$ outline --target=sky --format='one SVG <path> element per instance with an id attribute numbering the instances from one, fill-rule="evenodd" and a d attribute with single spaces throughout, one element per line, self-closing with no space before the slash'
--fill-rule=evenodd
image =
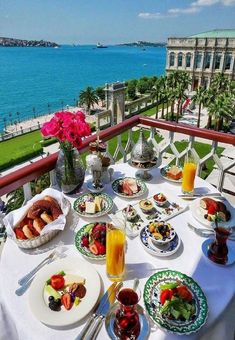
<path id="1" fill-rule="evenodd" d="M 17 38 L 54 41 L 60 44 L 95 44 L 99 42 L 106 44 L 114 44 L 142 40 L 154 42 L 166 41 L 168 37 L 183 37 L 217 28 L 235 28 L 235 0 L 0 0 L 0 36 Z"/>

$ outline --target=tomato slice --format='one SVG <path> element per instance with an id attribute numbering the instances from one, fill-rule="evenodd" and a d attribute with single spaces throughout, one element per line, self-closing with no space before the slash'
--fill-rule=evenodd
<path id="1" fill-rule="evenodd" d="M 51 285 L 55 290 L 62 289 L 64 287 L 65 281 L 63 276 L 61 275 L 53 275 L 51 278 Z"/>
<path id="2" fill-rule="evenodd" d="M 161 291 L 160 297 L 160 301 L 162 305 L 164 304 L 166 300 L 171 300 L 171 299 L 173 295 L 173 291 L 170 289 L 165 289 Z"/>
<path id="3" fill-rule="evenodd" d="M 190 301 L 191 301 L 193 297 L 191 292 L 190 292 L 186 286 L 182 285 L 182 286 L 177 287 L 177 292 L 178 296 L 185 300 Z"/>

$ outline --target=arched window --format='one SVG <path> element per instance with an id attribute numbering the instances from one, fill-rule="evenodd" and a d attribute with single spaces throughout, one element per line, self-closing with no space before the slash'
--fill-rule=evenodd
<path id="1" fill-rule="evenodd" d="M 226 53 L 225 56 L 224 64 L 224 68 L 225 70 L 229 70 L 231 68 L 232 58 L 232 54 L 230 53 Z"/>
<path id="2" fill-rule="evenodd" d="M 187 68 L 191 67 L 191 53 L 187 53 L 186 56 L 186 66 Z"/>
<path id="3" fill-rule="evenodd" d="M 201 68 L 202 56 L 202 54 L 200 53 L 196 53 L 195 64 L 196 68 Z"/>
<path id="4" fill-rule="evenodd" d="M 183 53 L 180 52 L 178 55 L 178 67 L 182 67 Z"/>
<path id="5" fill-rule="evenodd" d="M 170 54 L 169 62 L 169 66 L 171 67 L 175 65 L 175 55 L 172 51 Z"/>
<path id="6" fill-rule="evenodd" d="M 210 68 L 211 60 L 211 53 L 206 53 L 205 56 L 204 67 L 205 69 L 209 69 Z"/>

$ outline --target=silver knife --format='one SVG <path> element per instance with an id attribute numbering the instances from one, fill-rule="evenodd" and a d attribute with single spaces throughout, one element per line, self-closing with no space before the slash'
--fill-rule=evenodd
<path id="1" fill-rule="evenodd" d="M 86 340 L 90 338 L 91 337 L 87 337 L 87 334 L 92 326 L 93 326 L 94 322 L 102 312 L 106 305 L 109 300 L 110 296 L 115 295 L 115 289 L 117 285 L 117 284 L 115 281 L 108 289 L 103 296 L 96 310 L 93 314 L 88 320 L 85 325 L 82 331 L 75 339 L 76 340 Z"/>
<path id="2" fill-rule="evenodd" d="M 115 288 L 113 292 L 106 301 L 106 303 L 104 307 L 101 312 L 96 321 L 96 323 L 89 337 L 90 340 L 95 340 L 100 330 L 104 320 L 108 312 L 115 301 L 117 293 L 121 288 L 123 284 L 123 282 L 120 282 Z"/>

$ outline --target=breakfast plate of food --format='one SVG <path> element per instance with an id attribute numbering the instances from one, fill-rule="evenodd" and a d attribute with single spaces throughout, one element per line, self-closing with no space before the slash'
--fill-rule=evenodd
<path id="1" fill-rule="evenodd" d="M 216 221 L 220 226 L 227 227 L 231 226 L 235 224 L 235 208 L 226 200 L 221 201 L 221 200 L 210 197 L 206 197 L 196 199 L 191 203 L 190 208 L 193 217 L 199 222 L 203 224 L 208 227 L 214 227 Z"/>
<path id="2" fill-rule="evenodd" d="M 160 173 L 163 178 L 169 181 L 176 183 L 182 183 L 183 172 L 182 171 L 182 167 L 174 165 L 169 165 L 160 169 Z"/>
<path id="3" fill-rule="evenodd" d="M 106 257 L 106 236 L 107 222 L 96 222 L 94 223 L 90 223 L 84 226 L 76 233 L 75 240 L 75 245 L 79 252 L 85 257 L 92 260 L 104 260 Z"/>
<path id="4" fill-rule="evenodd" d="M 111 197 L 107 194 L 105 193 L 84 193 L 77 198 L 74 203 L 74 209 L 80 216 L 90 218 L 96 218 L 107 214 L 112 210 L 113 206 L 113 201 Z"/>
<path id="5" fill-rule="evenodd" d="M 172 237 L 169 238 L 169 242 L 164 243 L 162 244 L 155 241 L 154 243 L 153 238 L 154 237 L 150 237 L 149 226 L 153 224 L 153 222 L 150 222 L 150 224 L 144 227 L 140 230 L 139 237 L 141 244 L 143 247 L 145 251 L 154 256 L 159 257 L 167 257 L 172 255 L 176 253 L 180 246 L 181 242 L 181 241 L 177 233 L 173 230 L 173 232 Z M 164 231 L 162 233 L 165 235 Z"/>
<path id="6" fill-rule="evenodd" d="M 123 177 L 125 178 L 120 178 L 113 181 L 112 184 L 112 188 L 115 194 L 123 198 L 136 198 L 146 193 L 147 189 L 146 184 L 141 180 L 136 178 L 128 177 Z"/>
<path id="7" fill-rule="evenodd" d="M 31 311 L 38 320 L 47 325 L 60 327 L 64 326 L 68 326 L 84 318 L 92 309 L 95 305 L 99 297 L 101 287 L 99 275 L 98 274 L 91 264 L 77 258 L 66 258 L 54 262 L 42 268 L 35 277 L 30 287 L 28 298 Z"/>
<path id="8" fill-rule="evenodd" d="M 206 322 L 208 314 L 208 306 L 206 297 L 198 284 L 190 277 L 180 272 L 171 270 L 163 270 L 152 275 L 145 284 L 143 296 L 146 309 L 150 317 L 155 324 L 164 330 L 180 335 L 188 335 L 198 331 Z"/>

